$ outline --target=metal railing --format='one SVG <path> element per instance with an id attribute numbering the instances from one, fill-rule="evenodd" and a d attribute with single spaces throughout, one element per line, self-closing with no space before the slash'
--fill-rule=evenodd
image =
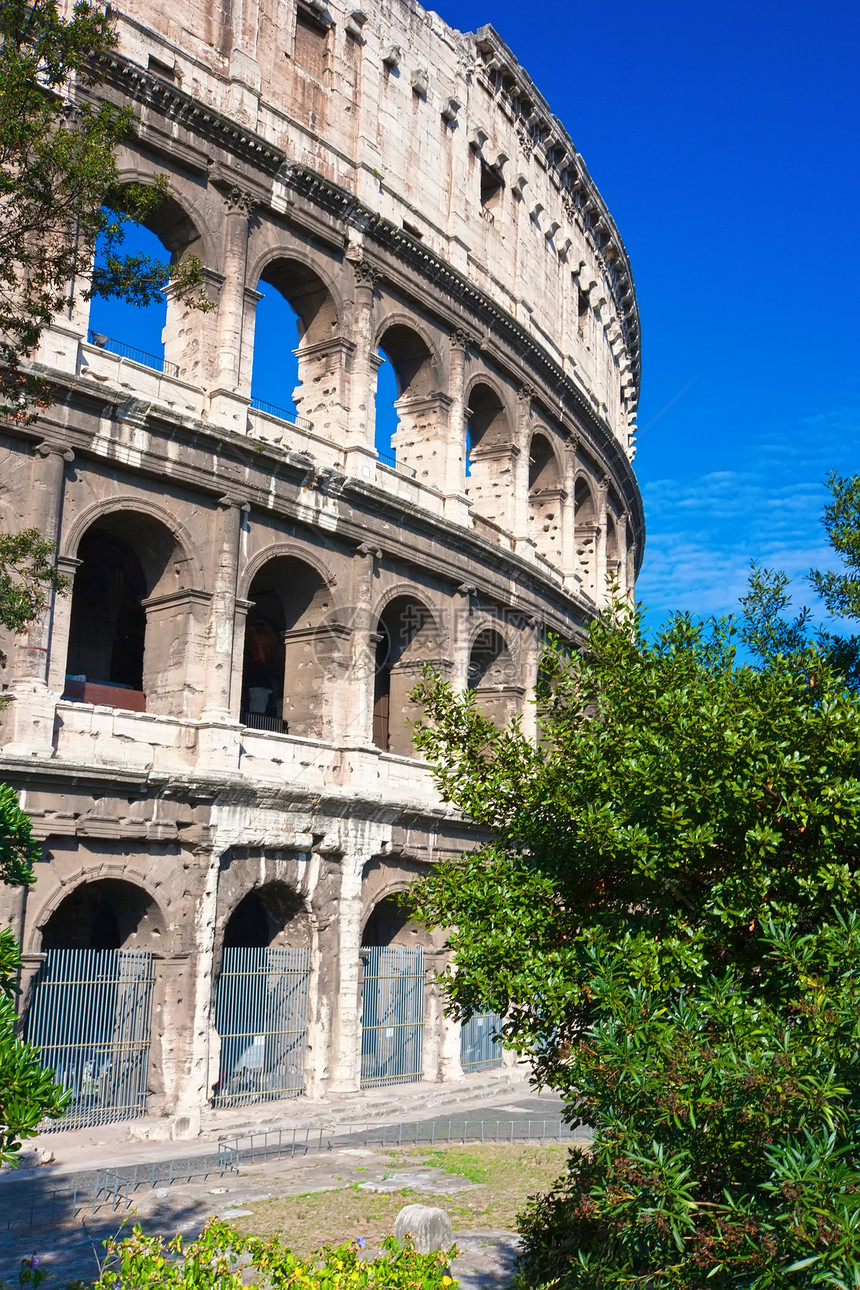
<path id="1" fill-rule="evenodd" d="M 410 466 L 398 462 L 395 455 L 391 453 L 381 452 L 377 450 L 377 457 L 379 461 L 388 468 L 412 478 L 417 478 L 417 470 Z"/>
<path id="2" fill-rule="evenodd" d="M 425 975 L 423 947 L 366 947 L 361 950 L 364 967 L 362 1012 L 361 1088 L 370 1088 L 417 1081 L 422 1078 Z"/>
<path id="3" fill-rule="evenodd" d="M 307 431 L 312 430 L 312 423 L 294 410 L 287 409 L 270 403 L 252 394 L 250 402 L 251 408 Z"/>
<path id="4" fill-rule="evenodd" d="M 126 358 L 140 365 L 151 369 L 168 376 L 179 377 L 179 365 L 166 359 L 162 356 L 150 354 L 126 343 L 90 330 L 88 334 L 91 344 L 98 348 L 122 358 Z"/>
<path id="5" fill-rule="evenodd" d="M 65 1115 L 41 1124 L 41 1132 L 65 1130 L 139 1117 L 145 1113 L 153 980 L 153 955 L 144 951 L 68 949 L 47 950 L 38 975 L 26 1026 L 26 1040 L 39 1048 L 42 1065 L 54 1072 L 57 1082 L 73 1093 L 73 1099 Z"/>
<path id="6" fill-rule="evenodd" d="M 15 1230 L 53 1226 L 81 1214 L 128 1208 L 135 1193 L 142 1188 L 168 1187 L 231 1173 L 239 1175 L 241 1166 L 346 1148 L 394 1148 L 479 1144 L 486 1145 L 521 1142 L 545 1145 L 588 1142 L 592 1134 L 585 1128 L 572 1129 L 561 1119 L 521 1119 L 501 1120 L 440 1119 L 386 1124 L 349 1125 L 343 1129 L 279 1129 L 239 1136 L 219 1145 L 217 1153 L 180 1157 L 145 1164 L 90 1171 L 77 1176 L 76 1186 L 48 1188 L 43 1181 L 21 1180 L 8 1175 L 0 1177 L 0 1225 Z"/>
<path id="7" fill-rule="evenodd" d="M 240 724 L 248 728 L 277 733 L 288 733 L 288 723 L 280 717 L 246 711 L 241 711 L 240 716 Z"/>
<path id="8" fill-rule="evenodd" d="M 302 947 L 228 947 L 223 950 L 221 966 L 215 989 L 215 1025 L 221 1039 L 221 1066 L 214 1104 L 219 1107 L 258 1103 L 300 1096 L 304 1090 L 304 1064 L 306 1044 L 310 950 Z"/>

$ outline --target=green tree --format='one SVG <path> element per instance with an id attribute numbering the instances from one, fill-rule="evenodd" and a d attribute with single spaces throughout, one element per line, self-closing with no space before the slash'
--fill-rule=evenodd
<path id="1" fill-rule="evenodd" d="M 828 480 L 830 499 L 825 509 L 823 521 L 831 545 L 846 566 L 845 573 L 810 571 L 809 581 L 824 601 L 830 613 L 838 617 L 860 619 L 860 475 L 843 478 L 832 472 Z"/>
<path id="2" fill-rule="evenodd" d="M 593 626 L 582 654 L 551 649 L 543 667 L 541 747 L 513 727 L 501 732 L 482 716 L 474 698 L 428 676 L 415 693 L 428 715 L 416 728 L 416 745 L 432 759 L 442 796 L 492 834 L 492 842 L 435 870 L 415 891 L 416 912 L 431 924 L 448 927 L 457 970 L 446 977 L 451 1008 L 460 1015 L 487 1008 L 506 1014 L 506 1042 L 531 1058 L 540 1081 L 562 1092 L 570 1120 L 593 1130 L 593 1147 L 573 1152 L 566 1177 L 524 1214 L 521 1285 L 577 1287 L 775 1287 L 860 1284 L 860 1174 L 857 1085 L 860 1026 L 860 927 L 857 920 L 860 829 L 860 707 L 826 653 L 798 637 L 788 652 L 770 649 L 755 665 L 737 662 L 737 626 L 729 619 L 702 625 L 681 614 L 654 641 L 644 637 L 638 618 L 622 603 Z"/>
<path id="3" fill-rule="evenodd" d="M 122 255 L 121 246 L 128 221 L 144 221 L 166 196 L 165 184 L 121 186 L 113 149 L 134 131 L 134 111 L 97 100 L 93 93 L 103 78 L 103 60 L 116 43 L 107 8 L 79 0 L 69 20 L 60 18 L 55 0 L 5 0 L 0 7 L 0 416 L 10 420 L 31 420 L 50 399 L 50 386 L 21 365 L 34 350 L 46 325 L 80 293 L 82 297 L 119 295 L 136 303 L 149 303 L 171 279 L 181 293 L 193 293 L 202 279 L 199 262 L 192 257 L 171 266 L 139 255 Z M 99 269 L 90 268 L 97 243 L 104 253 Z M 195 301 L 202 308 L 210 307 L 199 293 Z"/>

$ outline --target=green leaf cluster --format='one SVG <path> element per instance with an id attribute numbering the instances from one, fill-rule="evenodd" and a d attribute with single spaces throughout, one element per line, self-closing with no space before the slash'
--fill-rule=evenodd
<path id="1" fill-rule="evenodd" d="M 427 714 L 414 733 L 445 798 L 492 834 L 488 845 L 442 865 L 414 890 L 415 910 L 429 924 L 447 927 L 456 964 L 445 980 L 451 1011 L 463 1016 L 487 1006 L 506 1014 L 505 1042 L 532 1058 L 538 1078 L 565 1095 L 569 1120 L 593 1130 L 593 1147 L 573 1153 L 566 1178 L 523 1216 L 522 1286 L 685 1288 L 860 1285 L 860 1145 L 857 1134 L 860 991 L 860 706 L 827 650 L 798 638 L 749 664 L 737 658 L 738 625 L 728 619 L 702 624 L 680 614 L 651 642 L 631 609 L 620 603 L 592 628 L 582 654 L 551 648 L 541 672 L 542 738 L 536 746 L 515 726 L 499 731 L 482 716 L 473 697 L 427 675 L 415 694 Z"/>
<path id="2" fill-rule="evenodd" d="M 277 1236 L 266 1240 L 244 1235 L 217 1219 L 211 1219 L 197 1238 L 186 1244 L 180 1234 L 168 1243 L 159 1237 L 146 1235 L 138 1225 L 126 1239 L 110 1238 L 106 1243 L 106 1254 L 99 1279 L 91 1284 L 75 1283 L 74 1290 L 143 1290 L 153 1286 L 175 1287 L 179 1290 L 241 1290 L 248 1286 L 264 1286 L 271 1290 L 293 1287 L 297 1290 L 456 1290 L 457 1283 L 448 1275 L 446 1265 L 454 1251 L 418 1254 L 410 1240 L 402 1243 L 388 1237 L 378 1258 L 371 1260 L 360 1259 L 358 1242 L 322 1249 L 314 1259 L 297 1259 Z"/>

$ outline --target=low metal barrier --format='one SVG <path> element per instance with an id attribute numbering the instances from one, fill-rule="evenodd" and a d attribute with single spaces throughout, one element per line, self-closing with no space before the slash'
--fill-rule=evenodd
<path id="1" fill-rule="evenodd" d="M 312 428 L 312 422 L 301 416 L 294 410 L 287 409 L 270 403 L 252 394 L 250 402 L 251 408 L 309 432 Z"/>
<path id="2" fill-rule="evenodd" d="M 150 354 L 126 343 L 90 330 L 89 335 L 90 343 L 96 347 L 119 357 L 126 358 L 140 365 L 151 369 L 164 375 L 175 377 L 179 376 L 179 365 L 169 361 L 162 356 Z"/>

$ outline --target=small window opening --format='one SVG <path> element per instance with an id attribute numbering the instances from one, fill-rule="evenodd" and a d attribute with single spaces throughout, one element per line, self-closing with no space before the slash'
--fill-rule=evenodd
<path id="1" fill-rule="evenodd" d="M 486 211 L 492 211 L 499 205 L 500 197 L 504 184 L 500 174 L 481 159 L 480 198 L 481 206 Z"/>
<path id="2" fill-rule="evenodd" d="M 590 307 L 587 296 L 577 286 L 578 304 L 578 333 L 580 337 L 584 337 L 586 328 L 586 321 Z"/>
<path id="3" fill-rule="evenodd" d="M 181 78 L 177 71 L 176 67 L 163 61 L 152 55 L 148 56 L 148 69 L 160 78 L 177 84 Z"/>
<path id="4" fill-rule="evenodd" d="M 296 63 L 317 79 L 321 79 L 326 69 L 327 39 L 327 27 L 309 12 L 299 8 L 296 18 L 296 28 L 294 54 Z"/>

